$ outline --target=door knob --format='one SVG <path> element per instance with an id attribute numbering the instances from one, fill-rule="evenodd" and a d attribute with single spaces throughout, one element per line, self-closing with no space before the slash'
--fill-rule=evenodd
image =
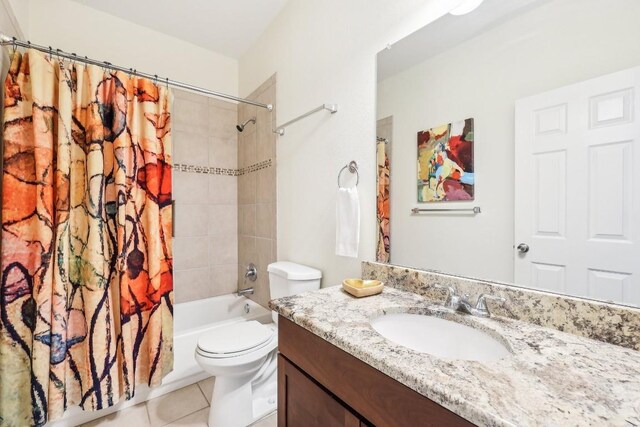
<path id="1" fill-rule="evenodd" d="M 530 249 L 528 245 L 524 243 L 520 243 L 517 247 L 517 250 L 521 253 L 527 253 L 529 250 Z"/>

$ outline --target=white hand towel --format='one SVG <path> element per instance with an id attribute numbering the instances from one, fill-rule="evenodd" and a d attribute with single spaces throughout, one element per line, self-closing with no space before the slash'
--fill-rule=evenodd
<path id="1" fill-rule="evenodd" d="M 359 201 L 357 187 L 350 188 L 339 188 L 337 193 L 336 242 L 336 255 L 350 257 L 358 257 L 360 217 Z"/>

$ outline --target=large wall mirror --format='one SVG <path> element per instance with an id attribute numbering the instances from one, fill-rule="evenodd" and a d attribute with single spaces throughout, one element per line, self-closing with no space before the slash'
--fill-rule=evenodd
<path id="1" fill-rule="evenodd" d="M 377 251 L 379 261 L 640 307 L 640 0 L 474 0 L 462 6 L 378 54 L 377 110 L 379 187 L 378 198 L 380 233 Z"/>

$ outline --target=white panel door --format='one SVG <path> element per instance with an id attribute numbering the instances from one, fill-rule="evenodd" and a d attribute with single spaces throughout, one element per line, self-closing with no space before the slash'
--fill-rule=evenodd
<path id="1" fill-rule="evenodd" d="M 515 284 L 574 295 L 640 306 L 640 67 L 637 67 L 516 101 L 515 194 Z"/>

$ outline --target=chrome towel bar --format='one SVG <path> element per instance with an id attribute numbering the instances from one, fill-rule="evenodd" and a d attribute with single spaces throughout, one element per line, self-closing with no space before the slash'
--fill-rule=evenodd
<path id="1" fill-rule="evenodd" d="M 477 214 L 481 213 L 481 208 L 478 206 L 471 208 L 414 208 L 410 210 L 412 214 L 426 213 L 449 212 L 472 212 L 473 214 Z"/>
<path id="2" fill-rule="evenodd" d="M 290 125 L 317 112 L 324 110 L 328 110 L 331 114 L 335 114 L 338 110 L 338 104 L 323 104 L 318 107 L 291 120 L 277 127 L 273 132 L 281 136 L 285 135 L 285 128 Z"/>

